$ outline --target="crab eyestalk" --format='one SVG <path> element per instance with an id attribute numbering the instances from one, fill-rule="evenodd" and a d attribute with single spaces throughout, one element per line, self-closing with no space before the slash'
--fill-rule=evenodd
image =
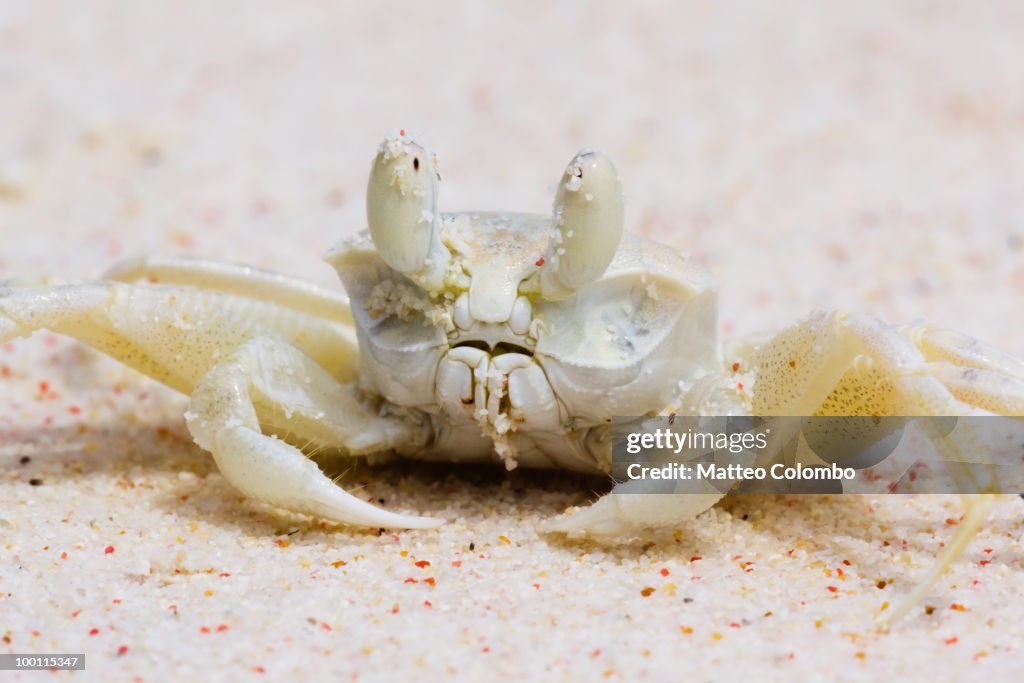
<path id="1" fill-rule="evenodd" d="M 541 291 L 546 298 L 556 299 L 568 297 L 577 289 L 599 278 L 610 264 L 621 240 L 624 220 L 624 205 L 620 180 L 614 165 L 601 153 L 589 150 L 581 150 L 568 165 L 560 180 L 554 204 L 552 234 L 541 275 Z"/>
<path id="2" fill-rule="evenodd" d="M 402 135 L 389 137 L 381 144 L 371 170 L 367 193 L 367 219 L 372 240 L 378 253 L 390 267 L 408 276 L 427 289 L 436 290 L 442 286 L 450 255 L 440 240 L 438 225 L 440 218 L 437 208 L 438 183 L 440 179 L 434 158 L 421 145 Z"/>

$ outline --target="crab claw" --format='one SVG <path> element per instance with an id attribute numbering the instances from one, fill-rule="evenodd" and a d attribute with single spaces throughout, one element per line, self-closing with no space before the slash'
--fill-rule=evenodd
<path id="1" fill-rule="evenodd" d="M 553 208 L 553 224 L 551 238 L 545 260 L 546 266 L 541 272 L 541 291 L 546 298 L 556 299 L 568 297 L 575 290 L 599 278 L 611 263 L 621 239 L 624 221 L 624 205 L 620 180 L 614 165 L 601 153 L 584 148 L 570 161 L 560 180 Z"/>
<path id="2" fill-rule="evenodd" d="M 440 289 L 451 256 L 441 241 L 438 231 L 439 214 L 437 208 L 438 183 L 440 179 L 433 155 L 402 132 L 398 135 L 389 136 L 381 143 L 371 169 L 367 193 L 367 219 L 372 240 L 377 251 L 388 265 L 430 289 Z"/>

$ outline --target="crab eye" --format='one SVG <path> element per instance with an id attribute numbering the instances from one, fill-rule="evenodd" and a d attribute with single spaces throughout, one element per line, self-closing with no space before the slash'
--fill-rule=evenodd
<path id="1" fill-rule="evenodd" d="M 621 238 L 624 220 L 624 207 L 620 181 L 615 167 L 603 154 L 583 149 L 572 159 L 562 176 L 555 199 L 551 240 L 544 263 L 547 267 L 541 272 L 541 289 L 546 296 L 557 298 L 567 296 L 574 290 L 600 277 L 611 263 Z"/>
<path id="2" fill-rule="evenodd" d="M 430 158 L 423 147 L 404 136 L 388 137 L 381 145 L 371 170 L 367 193 L 367 219 L 372 240 L 379 254 L 390 267 L 404 274 L 429 280 L 428 274 L 447 264 L 430 262 L 443 259 L 447 253 L 437 234 L 437 175 L 430 173 L 419 173 L 420 158 Z"/>

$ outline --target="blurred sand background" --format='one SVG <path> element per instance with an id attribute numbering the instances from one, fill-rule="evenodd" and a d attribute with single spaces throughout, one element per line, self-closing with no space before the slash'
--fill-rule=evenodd
<path id="1" fill-rule="evenodd" d="M 1024 355 L 1024 5 L 1014 2 L 715 3 L 299 3 L 7 2 L 0 5 L 0 277 L 94 277 L 119 258 L 150 252 L 188 252 L 253 263 L 338 286 L 321 254 L 339 237 L 364 227 L 364 189 L 370 161 L 383 134 L 399 126 L 419 133 L 440 157 L 442 208 L 548 211 L 561 168 L 580 146 L 598 147 L 616 161 L 627 191 L 627 227 L 693 254 L 720 277 L 721 331 L 728 335 L 781 326 L 817 307 L 859 309 L 896 322 L 926 318 Z M 956 568 L 935 587 L 922 610 L 886 634 L 870 623 L 884 601 L 897 601 L 924 572 L 961 512 L 955 498 L 749 498 L 727 502 L 693 523 L 621 547 L 570 543 L 536 533 L 536 521 L 590 501 L 603 482 L 544 474 L 404 465 L 353 473 L 348 480 L 391 508 L 451 518 L 441 531 L 390 534 L 322 525 L 243 501 L 190 440 L 181 417 L 184 399 L 69 341 L 42 334 L 0 349 L 0 652 L 88 652 L 87 680 L 267 679 L 334 676 L 364 680 L 424 676 L 636 680 L 820 679 L 822 667 L 845 679 L 1019 677 L 1024 631 L 1018 610 L 1024 582 L 1020 500 L 1007 501 Z"/>

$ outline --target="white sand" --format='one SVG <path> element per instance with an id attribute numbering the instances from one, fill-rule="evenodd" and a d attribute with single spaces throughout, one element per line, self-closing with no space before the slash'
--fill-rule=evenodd
<path id="1" fill-rule="evenodd" d="M 211 3 L 6 3 L 0 13 L 0 276 L 93 277 L 119 257 L 160 250 L 229 257 L 337 284 L 319 256 L 337 237 L 363 227 L 363 188 L 374 147 L 387 130 L 401 126 L 423 132 L 441 159 L 443 208 L 548 211 L 557 174 L 579 146 L 598 146 L 616 160 L 626 186 L 628 226 L 701 257 L 720 276 L 723 333 L 740 333 L 785 324 L 815 307 L 854 308 L 897 321 L 925 318 L 1024 354 L 1024 58 L 1024 5 L 1010 0 L 977 7 L 950 3 L 720 3 L 717 10 L 652 3 L 523 3 L 465 8 L 440 3 L 330 4 Z M 848 679 L 1017 680 L 1024 660 L 1022 501 L 1009 499 L 962 559 L 911 617 L 886 634 L 871 625 L 877 611 L 912 589 L 961 514 L 958 500 L 938 498 L 742 498 L 642 543 L 606 547 L 540 536 L 536 522 L 592 499 L 602 482 L 565 476 L 409 465 L 354 472 L 346 480 L 389 508 L 451 518 L 441 531 L 388 534 L 326 526 L 246 502 L 227 485 L 184 429 L 182 398 L 72 342 L 42 334 L 0 349 L 0 652 L 86 652 L 89 669 L 75 680 L 212 680 L 508 678 L 646 680 Z M 39 674 L 0 674 L 2 680 L 35 680 Z"/>

